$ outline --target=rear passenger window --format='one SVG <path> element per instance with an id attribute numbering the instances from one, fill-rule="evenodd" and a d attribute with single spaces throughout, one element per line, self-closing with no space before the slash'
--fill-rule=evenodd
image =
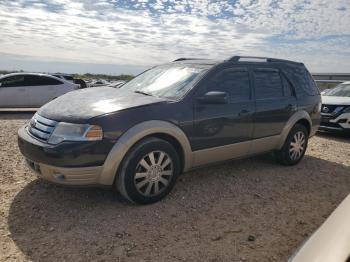
<path id="1" fill-rule="evenodd" d="M 25 85 L 28 86 L 36 86 L 53 85 L 58 85 L 63 83 L 55 79 L 43 76 L 31 75 L 27 75 L 25 78 Z"/>
<path id="2" fill-rule="evenodd" d="M 236 102 L 250 100 L 251 96 L 249 77 L 248 71 L 226 70 L 217 75 L 214 79 L 214 83 L 211 87 L 212 90 L 218 90 L 226 92 L 229 94 L 230 102 Z"/>
<path id="3" fill-rule="evenodd" d="M 293 88 L 291 84 L 288 79 L 284 76 L 282 74 L 282 79 L 284 90 L 284 96 L 287 97 L 293 96 Z"/>
<path id="4" fill-rule="evenodd" d="M 40 86 L 41 84 L 41 78 L 40 76 L 32 75 L 26 75 L 25 78 L 25 85 L 28 86 Z"/>
<path id="5" fill-rule="evenodd" d="M 254 79 L 255 87 L 256 99 L 278 98 L 283 96 L 283 87 L 279 71 L 275 70 L 271 70 L 264 69 L 260 70 L 255 70 L 254 73 Z"/>

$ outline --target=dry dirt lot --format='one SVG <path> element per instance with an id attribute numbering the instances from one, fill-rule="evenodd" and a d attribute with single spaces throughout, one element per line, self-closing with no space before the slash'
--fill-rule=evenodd
<path id="1" fill-rule="evenodd" d="M 16 145 L 16 130 L 32 116 L 28 114 L 0 114 L 0 261 L 285 261 L 293 252 L 325 219 L 350 192 L 350 138 L 331 135 L 318 135 L 312 139 L 305 158 L 299 165 L 292 167 L 284 167 L 275 163 L 270 155 L 250 158 L 191 172 L 181 176 L 172 193 L 164 201 L 150 206 L 138 206 L 127 204 L 115 193 L 107 189 L 76 189 L 59 187 L 36 179 L 25 165 Z"/>

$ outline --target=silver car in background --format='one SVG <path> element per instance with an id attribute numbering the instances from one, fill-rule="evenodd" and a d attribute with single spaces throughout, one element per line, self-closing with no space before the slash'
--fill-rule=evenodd
<path id="1" fill-rule="evenodd" d="M 14 73 L 12 74 L 8 74 L 0 77 L 0 108 L 34 107 L 40 107 L 50 101 L 66 93 L 79 88 L 79 86 L 67 80 L 50 75 L 34 73 Z"/>

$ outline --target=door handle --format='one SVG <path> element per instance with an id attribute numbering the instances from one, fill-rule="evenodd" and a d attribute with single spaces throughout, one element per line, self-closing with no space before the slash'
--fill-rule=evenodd
<path id="1" fill-rule="evenodd" d="M 245 116 L 249 114 L 250 112 L 249 111 L 244 109 L 244 110 L 241 111 L 237 114 L 240 116 Z"/>

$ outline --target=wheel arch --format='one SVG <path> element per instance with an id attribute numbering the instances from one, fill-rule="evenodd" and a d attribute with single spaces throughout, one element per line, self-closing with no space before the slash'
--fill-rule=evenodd
<path id="1" fill-rule="evenodd" d="M 299 120 L 294 124 L 300 124 L 304 126 L 307 130 L 309 135 L 310 135 L 311 129 L 311 123 L 306 119 L 304 118 Z"/>
<path id="2" fill-rule="evenodd" d="M 309 115 L 306 111 L 298 111 L 292 115 L 284 127 L 281 134 L 280 139 L 278 146 L 278 149 L 281 149 L 290 131 L 293 127 L 295 124 L 299 123 L 305 126 L 307 129 L 310 136 L 311 131 L 312 123 L 311 119 Z"/>
<path id="3" fill-rule="evenodd" d="M 185 161 L 185 155 L 184 150 L 180 142 L 173 136 L 169 134 L 165 133 L 153 133 L 141 139 L 142 140 L 146 138 L 153 137 L 161 139 L 166 141 L 172 145 L 175 149 L 178 154 L 180 159 L 181 171 L 181 173 L 184 169 Z"/>
<path id="4" fill-rule="evenodd" d="M 106 159 L 98 182 L 105 185 L 113 185 L 119 167 L 128 151 L 138 142 L 143 139 L 149 137 L 156 137 L 164 140 L 172 144 L 178 153 L 181 160 L 182 171 L 186 171 L 192 167 L 193 160 L 193 156 L 190 144 L 186 135 L 179 127 L 166 121 L 157 120 L 153 120 L 140 123 L 131 128 L 122 135 L 118 140 L 111 150 Z"/>

